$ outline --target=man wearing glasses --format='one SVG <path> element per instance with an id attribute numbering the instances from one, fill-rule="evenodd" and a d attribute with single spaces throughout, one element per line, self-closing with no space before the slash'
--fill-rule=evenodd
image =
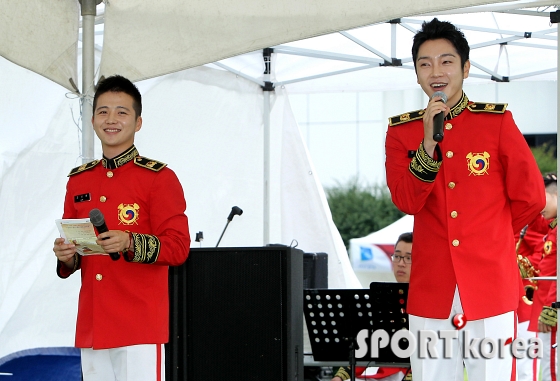
<path id="1" fill-rule="evenodd" d="M 399 236 L 395 246 L 394 253 L 391 257 L 393 271 L 396 281 L 400 283 L 408 283 L 410 279 L 412 246 L 413 232 L 406 232 Z M 370 367 L 356 367 L 356 378 L 361 379 L 369 379 L 387 381 L 391 381 L 412 380 L 411 374 L 408 368 Z M 342 381 L 350 379 L 350 367 L 340 367 L 331 381 Z"/>
<path id="2" fill-rule="evenodd" d="M 412 259 L 411 255 L 412 249 L 412 232 L 408 232 L 400 235 L 395 246 L 394 254 L 392 256 L 393 273 L 398 283 L 408 283 L 410 280 L 410 275 Z"/>

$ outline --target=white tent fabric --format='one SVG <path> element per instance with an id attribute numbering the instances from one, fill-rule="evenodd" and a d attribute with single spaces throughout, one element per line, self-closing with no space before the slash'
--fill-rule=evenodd
<path id="1" fill-rule="evenodd" d="M 489 0 L 459 0 L 452 2 L 441 0 L 426 2 L 407 0 L 388 2 L 384 0 L 357 0 L 350 2 L 342 2 L 338 0 L 283 0 L 264 3 L 259 0 L 230 1 L 226 0 L 195 0 L 187 2 L 178 2 L 174 0 L 160 0 L 156 2 L 148 2 L 141 0 L 111 0 L 106 6 L 105 28 L 101 66 L 101 74 L 106 76 L 119 73 L 133 80 L 141 80 L 192 67 L 279 44 L 371 24 L 403 16 L 482 4 L 487 4 Z"/>
<path id="2" fill-rule="evenodd" d="M 68 89 L 72 89 L 70 78 L 77 84 L 77 57 L 79 17 L 80 13 L 78 1 L 59 1 L 47 2 L 41 1 L 1 0 L 0 25 L 0 56 L 4 57 L 18 65 L 38 73 Z"/>

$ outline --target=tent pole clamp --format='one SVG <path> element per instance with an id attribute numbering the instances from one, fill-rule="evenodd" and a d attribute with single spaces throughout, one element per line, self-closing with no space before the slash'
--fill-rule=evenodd
<path id="1" fill-rule="evenodd" d="M 560 10 L 556 10 L 555 12 L 550 12 L 550 21 L 552 24 L 556 23 L 560 23 Z"/>

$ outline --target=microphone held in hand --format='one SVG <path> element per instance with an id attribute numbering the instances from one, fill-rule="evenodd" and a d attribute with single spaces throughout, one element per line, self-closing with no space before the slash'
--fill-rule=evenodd
<path id="1" fill-rule="evenodd" d="M 433 123 L 433 139 L 437 142 L 441 142 L 444 136 L 443 129 L 444 113 L 440 112 L 434 116 Z M 441 91 L 437 91 L 432 95 L 431 100 L 435 97 L 441 97 L 440 101 L 446 104 L 448 99 L 445 93 Z"/>
<path id="2" fill-rule="evenodd" d="M 91 210 L 89 214 L 90 220 L 93 225 L 98 233 L 99 234 L 109 231 L 105 222 L 104 217 L 102 213 L 99 209 L 96 208 Z M 113 260 L 117 260 L 121 257 L 119 253 L 108 253 Z"/>

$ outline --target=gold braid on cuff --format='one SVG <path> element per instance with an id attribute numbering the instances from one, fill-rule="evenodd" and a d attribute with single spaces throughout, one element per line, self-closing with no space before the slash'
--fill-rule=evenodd
<path id="1" fill-rule="evenodd" d="M 339 377 L 343 380 L 347 380 L 351 378 L 349 372 L 350 372 L 350 368 L 348 367 L 340 367 L 336 373 L 335 373 L 334 377 Z"/>
<path id="2" fill-rule="evenodd" d="M 134 246 L 133 253 L 134 251 L 134 256 L 131 261 L 132 262 L 151 264 L 157 261 L 160 251 L 161 245 L 160 241 L 157 237 L 153 235 L 136 233 L 132 233 L 132 237 Z M 128 256 L 122 256 L 126 259 Z"/>
<path id="3" fill-rule="evenodd" d="M 538 319 L 541 322 L 545 324 L 553 327 L 556 326 L 557 322 L 557 313 L 556 309 L 553 308 L 548 306 L 543 306 L 543 309 Z"/>
<path id="4" fill-rule="evenodd" d="M 429 156 L 424 147 L 422 141 L 419 147 L 414 156 L 409 166 L 409 169 L 412 174 L 420 180 L 426 182 L 432 182 L 434 181 L 442 163 L 441 158 L 439 161 L 434 159 Z M 441 157 L 441 151 L 438 144 L 435 149 L 436 157 Z"/>

